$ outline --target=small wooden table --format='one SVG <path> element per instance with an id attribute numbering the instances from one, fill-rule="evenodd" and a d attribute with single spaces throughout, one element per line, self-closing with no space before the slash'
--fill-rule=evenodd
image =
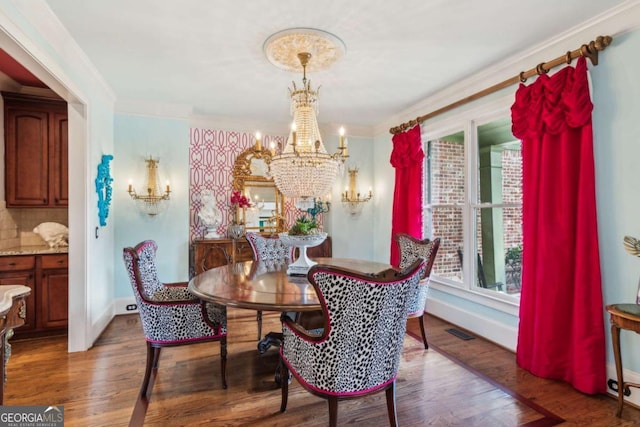
<path id="1" fill-rule="evenodd" d="M 620 329 L 625 329 L 640 333 L 640 305 L 636 304 L 614 304 L 606 306 L 606 310 L 610 313 L 610 317 L 612 340 L 616 369 L 618 388 L 618 404 L 616 416 L 620 417 L 623 409 L 624 401 L 624 394 L 628 387 L 640 387 L 640 384 L 627 382 L 624 382 L 623 375 L 623 370 L 620 349 Z"/>
<path id="2" fill-rule="evenodd" d="M 283 265 L 279 268 L 272 271 L 265 270 L 265 264 L 258 261 L 247 261 L 213 268 L 197 275 L 189 281 L 188 287 L 189 291 L 204 301 L 214 302 L 226 306 L 265 311 L 292 312 L 319 311 L 321 307 L 316 292 L 305 276 L 288 276 L 286 272 L 287 266 Z M 388 264 L 354 259 L 330 258 L 318 257 L 313 260 L 319 263 L 331 265 L 367 273 L 378 273 L 392 267 Z M 278 333 L 270 333 L 258 343 L 258 352 L 263 353 L 272 345 L 279 343 Z"/>

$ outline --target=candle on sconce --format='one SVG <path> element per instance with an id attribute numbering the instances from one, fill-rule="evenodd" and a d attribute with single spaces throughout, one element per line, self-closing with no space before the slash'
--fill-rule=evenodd
<path id="1" fill-rule="evenodd" d="M 345 139 L 344 134 L 345 136 L 345 131 L 344 127 L 340 127 L 339 132 L 339 147 L 340 149 L 345 148 Z"/>
<path id="2" fill-rule="evenodd" d="M 261 134 L 260 132 L 256 132 L 255 136 L 256 142 L 255 146 L 257 151 L 262 151 Z"/>
<path id="3" fill-rule="evenodd" d="M 372 196 L 372 187 L 369 187 L 369 190 L 368 195 L 370 199 Z"/>
<path id="4" fill-rule="evenodd" d="M 131 178 L 128 182 L 128 191 L 130 194 L 133 190 L 132 182 Z"/>
<path id="5" fill-rule="evenodd" d="M 166 183 L 166 192 L 169 193 L 170 191 L 170 184 L 168 180 Z"/>
<path id="6" fill-rule="evenodd" d="M 272 156 L 275 155 L 275 148 L 276 146 L 275 141 L 271 141 L 270 144 L 270 152 Z"/>

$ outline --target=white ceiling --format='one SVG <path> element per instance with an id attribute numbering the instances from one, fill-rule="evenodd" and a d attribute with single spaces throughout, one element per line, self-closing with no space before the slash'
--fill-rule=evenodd
<path id="1" fill-rule="evenodd" d="M 330 69 L 310 74 L 312 85 L 321 85 L 319 122 L 363 126 L 374 126 L 455 82 L 531 46 L 536 45 L 623 2 L 619 0 L 395 0 L 312 1 L 308 0 L 47 0 L 48 4 L 115 92 L 118 104 L 149 104 L 172 105 L 190 109 L 193 114 L 259 122 L 272 121 L 285 124 L 289 119 L 288 87 L 302 76 L 278 69 L 267 60 L 262 49 L 263 42 L 273 33 L 292 27 L 318 28 L 334 34 L 346 43 L 346 56 Z"/>

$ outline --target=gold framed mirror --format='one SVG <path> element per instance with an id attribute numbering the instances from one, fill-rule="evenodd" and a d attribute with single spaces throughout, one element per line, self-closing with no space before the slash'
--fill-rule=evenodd
<path id="1" fill-rule="evenodd" d="M 254 146 L 244 151 L 237 156 L 233 170 L 233 189 L 250 198 L 252 206 L 238 211 L 236 221 L 244 223 L 246 231 L 255 231 L 267 234 L 278 233 L 284 231 L 284 197 L 277 188 L 272 177 L 268 177 L 268 166 L 271 160 L 271 152 L 267 149 L 258 149 Z"/>

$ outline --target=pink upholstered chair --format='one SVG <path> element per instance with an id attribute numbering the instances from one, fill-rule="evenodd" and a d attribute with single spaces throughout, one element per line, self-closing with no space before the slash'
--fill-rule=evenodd
<path id="1" fill-rule="evenodd" d="M 273 269 L 280 264 L 289 264 L 293 259 L 293 254 L 294 248 L 286 245 L 281 241 L 277 235 L 267 237 L 255 232 L 247 232 L 246 237 L 252 249 L 254 261 L 259 261 L 264 267 Z M 258 324 L 258 340 L 262 339 L 262 311 L 257 311 L 257 315 L 256 319 Z"/>
<path id="2" fill-rule="evenodd" d="M 420 284 L 419 291 L 415 296 L 410 305 L 409 318 L 419 318 L 422 337 L 425 349 L 429 349 L 425 331 L 424 320 L 424 316 L 426 301 L 428 293 L 428 281 L 430 274 L 440 243 L 440 238 L 431 239 L 418 239 L 406 233 L 398 233 L 394 235 L 394 240 L 398 245 L 400 257 L 399 268 L 406 268 L 421 257 L 426 259 L 426 267 Z"/>
<path id="3" fill-rule="evenodd" d="M 330 426 L 336 426 L 338 400 L 356 397 L 385 390 L 390 425 L 398 425 L 395 404 L 395 386 L 406 329 L 406 322 L 410 300 L 417 291 L 418 284 L 425 268 L 425 261 L 421 259 L 404 271 L 390 270 L 374 275 L 360 273 L 345 269 L 318 264 L 310 269 L 307 276 L 318 294 L 324 316 L 324 327 L 316 333 L 306 330 L 287 316 L 282 316 L 284 340 L 280 350 L 282 364 L 282 392 L 281 411 L 286 411 L 288 396 L 288 378 L 290 372 L 306 390 L 328 400 Z"/>
<path id="4" fill-rule="evenodd" d="M 146 397 L 151 376 L 156 374 L 161 347 L 192 344 L 201 342 L 220 341 L 221 384 L 226 390 L 226 358 L 227 354 L 226 343 L 226 307 L 215 304 L 202 302 L 188 291 L 185 283 L 163 283 L 158 279 L 155 259 L 157 246 L 154 241 L 148 240 L 142 242 L 133 248 L 129 247 L 123 250 L 124 263 L 130 278 L 137 304 L 147 345 L 147 358 L 145 374 L 140 391 L 140 397 Z"/>

